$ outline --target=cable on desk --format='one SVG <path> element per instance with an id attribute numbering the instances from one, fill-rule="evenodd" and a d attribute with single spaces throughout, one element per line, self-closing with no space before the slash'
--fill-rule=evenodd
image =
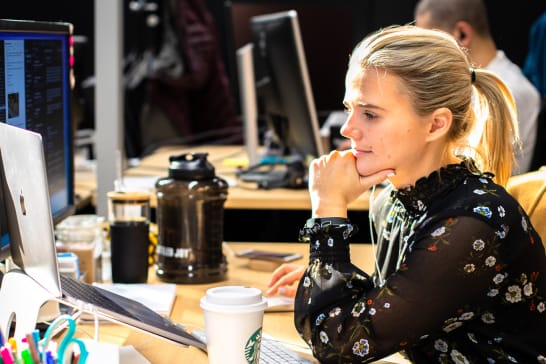
<path id="1" fill-rule="evenodd" d="M 99 341 L 99 318 L 97 314 L 95 313 L 93 314 L 94 328 L 94 333 L 93 337 L 95 341 Z"/>

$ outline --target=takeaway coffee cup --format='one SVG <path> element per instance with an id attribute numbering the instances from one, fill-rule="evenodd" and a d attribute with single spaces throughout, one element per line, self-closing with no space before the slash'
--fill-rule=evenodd
<path id="1" fill-rule="evenodd" d="M 259 289 L 241 286 L 223 286 L 208 289 L 205 296 L 201 298 L 200 306 L 204 310 L 205 330 L 207 341 L 207 351 L 210 364 L 258 364 L 259 360 L 264 310 L 267 306 L 267 301 Z"/>

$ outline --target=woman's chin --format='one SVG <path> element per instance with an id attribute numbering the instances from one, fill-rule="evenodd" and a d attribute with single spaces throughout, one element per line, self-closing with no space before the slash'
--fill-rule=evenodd
<path id="1" fill-rule="evenodd" d="M 360 176 L 364 176 L 364 177 L 372 175 L 382 170 L 384 168 L 382 168 L 371 166 L 367 162 L 366 166 L 359 166 L 357 162 L 357 170 Z"/>

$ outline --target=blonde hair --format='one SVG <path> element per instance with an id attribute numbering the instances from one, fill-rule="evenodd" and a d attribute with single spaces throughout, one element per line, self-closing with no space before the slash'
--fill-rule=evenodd
<path id="1" fill-rule="evenodd" d="M 514 99 L 505 84 L 494 74 L 486 70 L 473 68 L 466 53 L 449 34 L 440 31 L 424 29 L 410 25 L 387 27 L 367 37 L 357 45 L 350 57 L 349 70 L 354 67 L 382 69 L 401 79 L 403 86 L 408 93 L 415 111 L 422 116 L 428 115 L 438 108 L 445 107 L 450 109 L 453 115 L 453 119 L 445 152 L 462 159 L 467 158 L 473 159 L 481 171 L 494 173 L 496 182 L 504 185 L 511 173 L 512 165 L 515 161 L 513 143 L 518 140 L 518 132 Z M 470 145 L 468 137 L 476 125 L 478 120 L 484 120 L 483 131 L 477 145 Z"/>

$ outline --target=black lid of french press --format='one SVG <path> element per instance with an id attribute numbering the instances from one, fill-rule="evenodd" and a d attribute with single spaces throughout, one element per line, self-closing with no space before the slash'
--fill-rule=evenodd
<path id="1" fill-rule="evenodd" d="M 180 180 L 197 180 L 210 179 L 215 176 L 215 168 L 207 159 L 208 153 L 186 153 L 175 156 L 169 156 L 169 177 Z"/>

